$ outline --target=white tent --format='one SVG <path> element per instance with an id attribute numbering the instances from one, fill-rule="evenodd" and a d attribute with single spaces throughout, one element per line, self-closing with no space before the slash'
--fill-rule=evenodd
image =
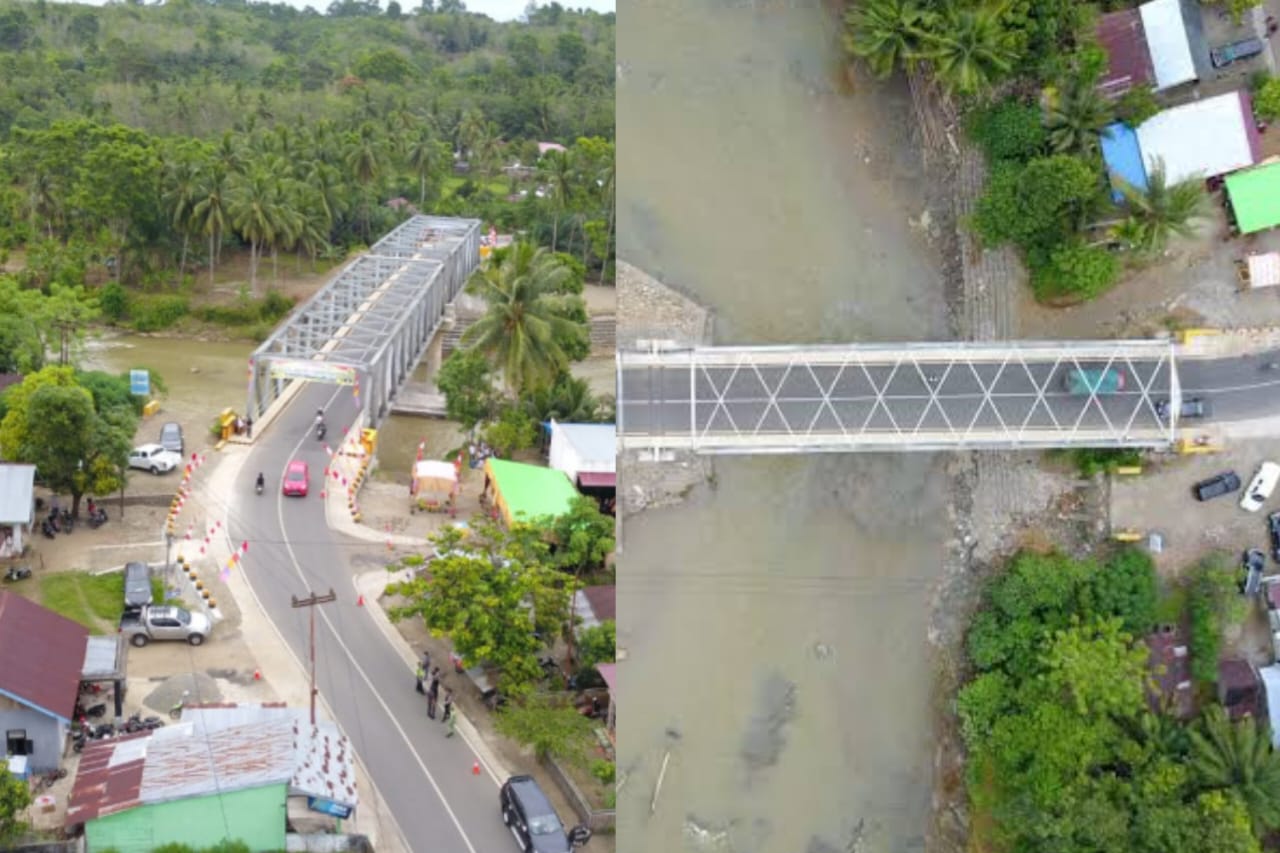
<path id="1" fill-rule="evenodd" d="M 612 485 L 616 478 L 616 455 L 617 449 L 616 424 L 560 424 L 553 420 L 550 424 L 551 436 L 549 454 L 549 467 L 563 471 L 571 481 L 590 480 L 594 482 L 582 482 L 582 485 Z M 594 475 L 583 478 L 583 474 Z"/>
<path id="2" fill-rule="evenodd" d="M 1156 90 L 1162 90 L 1195 80 L 1197 76 L 1185 23 L 1183 19 L 1180 0 L 1152 0 L 1138 7 L 1156 79 Z"/>
<path id="3" fill-rule="evenodd" d="M 1252 114 L 1240 92 L 1233 92 L 1178 106 L 1155 115 L 1137 128 L 1138 142 L 1148 174 L 1154 170 L 1159 162 L 1163 162 L 1167 181 L 1170 185 L 1195 177 L 1207 179 L 1253 165 L 1257 160 L 1256 142 L 1251 136 Z"/>

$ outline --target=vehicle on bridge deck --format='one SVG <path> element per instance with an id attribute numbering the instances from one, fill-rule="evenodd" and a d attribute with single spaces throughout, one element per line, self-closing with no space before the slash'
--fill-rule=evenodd
<path id="1" fill-rule="evenodd" d="M 1066 372 L 1063 382 L 1065 390 L 1074 395 L 1113 394 L 1125 388 L 1125 376 L 1122 370 L 1115 368 L 1096 369 L 1072 368 Z"/>
<path id="2" fill-rule="evenodd" d="M 282 494 L 286 496 L 297 496 L 306 497 L 309 489 L 309 468 L 307 462 L 295 460 L 289 463 L 282 485 Z"/>
<path id="3" fill-rule="evenodd" d="M 1266 501 L 1271 495 L 1280 481 L 1280 465 L 1269 461 L 1264 461 L 1256 472 L 1240 502 L 1241 507 L 1250 512 L 1255 512 L 1262 508 Z"/>
<path id="4" fill-rule="evenodd" d="M 1200 397 L 1193 397 L 1182 400 L 1179 410 L 1179 418 L 1206 418 L 1212 416 L 1212 406 L 1208 400 Z M 1159 418 L 1164 421 L 1168 421 L 1171 407 L 1169 400 L 1164 399 L 1156 402 L 1156 411 Z"/>
<path id="5" fill-rule="evenodd" d="M 1237 474 L 1233 471 L 1227 471 L 1197 483 L 1193 488 L 1193 493 L 1198 501 L 1207 501 L 1236 491 L 1241 488 L 1241 482 Z"/>

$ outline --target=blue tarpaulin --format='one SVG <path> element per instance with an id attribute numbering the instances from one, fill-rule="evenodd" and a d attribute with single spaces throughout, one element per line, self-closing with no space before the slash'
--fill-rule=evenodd
<path id="1" fill-rule="evenodd" d="M 1101 149 L 1103 158 L 1107 168 L 1112 188 L 1112 196 L 1116 203 L 1123 202 L 1123 196 L 1118 188 L 1119 181 L 1124 181 L 1140 190 L 1147 190 L 1147 177 L 1137 136 L 1134 130 L 1121 122 L 1115 122 L 1107 127 L 1101 137 Z"/>

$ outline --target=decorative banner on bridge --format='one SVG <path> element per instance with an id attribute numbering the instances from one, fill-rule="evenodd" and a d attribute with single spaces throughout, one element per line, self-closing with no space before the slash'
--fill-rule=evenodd
<path id="1" fill-rule="evenodd" d="M 340 385 L 357 385 L 357 372 L 354 367 L 302 359 L 272 359 L 270 363 L 270 378 L 275 379 L 296 379 L 325 382 Z"/>

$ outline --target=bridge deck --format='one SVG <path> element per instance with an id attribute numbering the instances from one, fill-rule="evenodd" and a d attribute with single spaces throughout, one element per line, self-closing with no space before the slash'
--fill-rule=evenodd
<path id="1" fill-rule="evenodd" d="M 1172 344 L 1161 341 L 1084 341 L 983 344 L 961 343 L 803 347 L 719 347 L 678 351 L 630 352 L 619 354 L 619 435 L 623 447 L 692 449 L 700 452 L 769 453 L 832 450 L 923 449 L 968 447 L 1165 446 L 1173 440 L 1176 424 L 1157 415 L 1156 402 L 1169 399 L 1176 413 L 1179 391 Z M 1066 389 L 1069 373 L 1076 370 L 1119 370 L 1124 384 L 1113 393 L 1075 394 Z"/>

